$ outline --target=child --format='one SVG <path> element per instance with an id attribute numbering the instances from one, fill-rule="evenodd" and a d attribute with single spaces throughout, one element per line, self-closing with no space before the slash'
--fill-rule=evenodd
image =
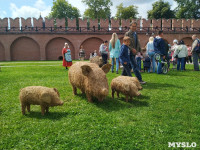
<path id="1" fill-rule="evenodd" d="M 143 57 L 141 52 L 137 52 L 136 59 L 137 65 L 139 69 L 140 72 L 141 70 L 141 61 Z"/>
<path id="2" fill-rule="evenodd" d="M 151 62 L 150 58 L 147 56 L 144 58 L 143 65 L 144 73 L 145 71 L 150 72 Z"/>
<path id="3" fill-rule="evenodd" d="M 130 67 L 130 51 L 128 46 L 130 45 L 130 38 L 126 36 L 123 38 L 123 43 L 121 47 L 119 59 L 121 64 L 123 65 L 123 70 L 121 75 L 125 76 L 129 76 L 132 77 Z"/>

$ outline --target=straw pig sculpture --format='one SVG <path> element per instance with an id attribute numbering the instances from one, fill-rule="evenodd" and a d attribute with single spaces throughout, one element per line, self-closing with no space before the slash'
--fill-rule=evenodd
<path id="1" fill-rule="evenodd" d="M 134 84 L 136 83 L 131 82 L 130 78 L 124 78 L 124 76 L 120 76 L 115 78 L 111 81 L 112 97 L 113 99 L 114 97 L 115 90 L 117 93 L 118 99 L 119 97 L 119 93 L 121 93 L 126 96 L 126 102 L 128 102 L 129 96 L 132 100 L 132 97 L 141 95 L 142 94 L 138 91 L 138 87 Z"/>
<path id="2" fill-rule="evenodd" d="M 130 83 L 134 83 L 138 88 L 138 90 L 142 90 L 142 87 L 138 79 L 137 78 L 137 77 L 121 76 L 118 76 L 118 79 L 126 80 L 130 82 Z"/>
<path id="3" fill-rule="evenodd" d="M 107 96 L 109 92 L 108 83 L 106 76 L 106 73 L 108 73 L 111 67 L 110 63 L 105 65 L 101 68 L 100 69 L 98 65 L 94 63 L 84 62 L 77 62 L 70 67 L 68 74 L 69 80 L 72 86 L 74 95 L 77 95 L 77 88 L 78 88 L 83 92 L 81 93 L 86 93 L 86 96 L 89 102 L 92 102 L 92 97 L 96 97 L 98 100 L 99 101 L 103 101 L 103 99 Z"/>
<path id="4" fill-rule="evenodd" d="M 103 66 L 103 61 L 102 57 L 96 56 L 91 58 L 90 57 L 90 62 L 93 63 L 97 64 L 100 68 L 101 67 Z"/>
<path id="5" fill-rule="evenodd" d="M 49 109 L 49 107 L 58 106 L 59 106 L 63 105 L 63 101 L 61 101 L 59 97 L 60 97 L 58 90 L 55 88 L 51 88 L 40 86 L 28 86 L 30 87 L 26 87 L 20 90 L 20 92 L 19 96 L 21 104 L 22 114 L 25 115 L 25 110 L 27 107 L 27 111 L 30 112 L 30 106 L 31 104 L 36 105 L 40 105 L 41 107 L 41 114 L 44 115 L 46 109 L 46 113 L 48 113 Z"/>

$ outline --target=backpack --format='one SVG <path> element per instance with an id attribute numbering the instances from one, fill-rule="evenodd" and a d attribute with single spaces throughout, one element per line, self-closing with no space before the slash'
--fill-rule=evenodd
<path id="1" fill-rule="evenodd" d="M 193 51 L 197 53 L 200 53 L 200 40 L 198 38 L 197 40 L 197 44 L 194 49 Z"/>

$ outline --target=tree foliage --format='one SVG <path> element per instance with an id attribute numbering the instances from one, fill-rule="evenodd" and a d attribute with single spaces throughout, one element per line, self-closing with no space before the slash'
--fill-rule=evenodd
<path id="1" fill-rule="evenodd" d="M 65 0 L 54 0 L 53 3 L 53 7 L 51 9 L 51 13 L 49 14 L 49 18 L 60 18 L 58 19 L 64 18 L 68 18 L 72 19 L 77 18 L 81 15 L 80 14 L 79 10 L 75 7 L 74 7 Z"/>
<path id="2" fill-rule="evenodd" d="M 121 19 L 132 19 L 136 18 L 137 13 L 138 15 L 138 11 L 137 8 L 139 7 L 132 5 L 131 5 L 127 7 L 123 7 L 123 3 L 122 3 L 116 7 L 117 9 L 116 18 Z"/>
<path id="3" fill-rule="evenodd" d="M 168 19 L 170 18 L 174 18 L 175 16 L 175 12 L 172 10 L 171 10 L 169 2 L 164 2 L 163 0 L 159 0 L 152 4 L 153 8 L 153 9 L 147 12 L 148 13 L 148 17 L 149 19 L 156 18 L 154 19 L 164 18 Z"/>
<path id="4" fill-rule="evenodd" d="M 178 7 L 175 9 L 176 13 L 176 18 L 184 18 L 189 19 L 193 18 L 198 19 L 200 18 L 200 1 L 198 0 L 174 0 L 178 3 Z"/>
<path id="5" fill-rule="evenodd" d="M 97 19 L 104 18 L 102 19 L 110 18 L 111 14 L 111 12 L 110 7 L 114 4 L 110 1 L 112 0 L 82 0 L 82 2 L 86 4 L 88 6 L 88 10 L 87 8 L 84 13 L 84 17 L 87 17 L 93 19 Z"/>

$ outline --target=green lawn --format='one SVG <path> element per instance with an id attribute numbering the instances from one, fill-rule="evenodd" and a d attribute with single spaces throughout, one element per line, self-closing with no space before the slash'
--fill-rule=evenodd
<path id="1" fill-rule="evenodd" d="M 85 95 L 82 95 L 80 91 L 78 96 L 73 96 L 72 89 L 68 80 L 68 73 L 62 66 L 62 61 L 43 61 L 41 62 L 0 62 L 1 67 L 0 78 L 0 149 L 17 149 L 21 150 L 28 149 L 45 149 L 49 150 L 56 149 L 60 150 L 65 149 L 89 150 L 94 149 L 121 149 L 125 150 L 132 149 L 142 150 L 143 149 L 152 150 L 173 149 L 168 147 L 168 142 L 196 142 L 197 146 L 195 149 L 200 149 L 200 76 L 199 72 L 192 71 L 192 65 L 186 65 L 186 72 L 171 71 L 166 75 L 158 75 L 154 73 L 142 73 L 143 80 L 147 81 L 147 85 L 143 85 L 142 96 L 135 98 L 127 104 L 122 94 L 119 99 L 115 98 L 114 101 L 111 97 L 111 89 L 107 98 L 101 103 L 96 100 L 92 103 L 88 103 Z M 61 106 L 50 108 L 50 113 L 42 117 L 40 107 L 31 105 L 31 112 L 24 116 L 21 113 L 21 109 L 18 96 L 21 88 L 33 85 L 37 85 L 57 88 L 60 92 L 61 98 L 65 103 Z M 107 76 L 110 85 L 111 80 L 119 75 L 109 72 Z"/>

